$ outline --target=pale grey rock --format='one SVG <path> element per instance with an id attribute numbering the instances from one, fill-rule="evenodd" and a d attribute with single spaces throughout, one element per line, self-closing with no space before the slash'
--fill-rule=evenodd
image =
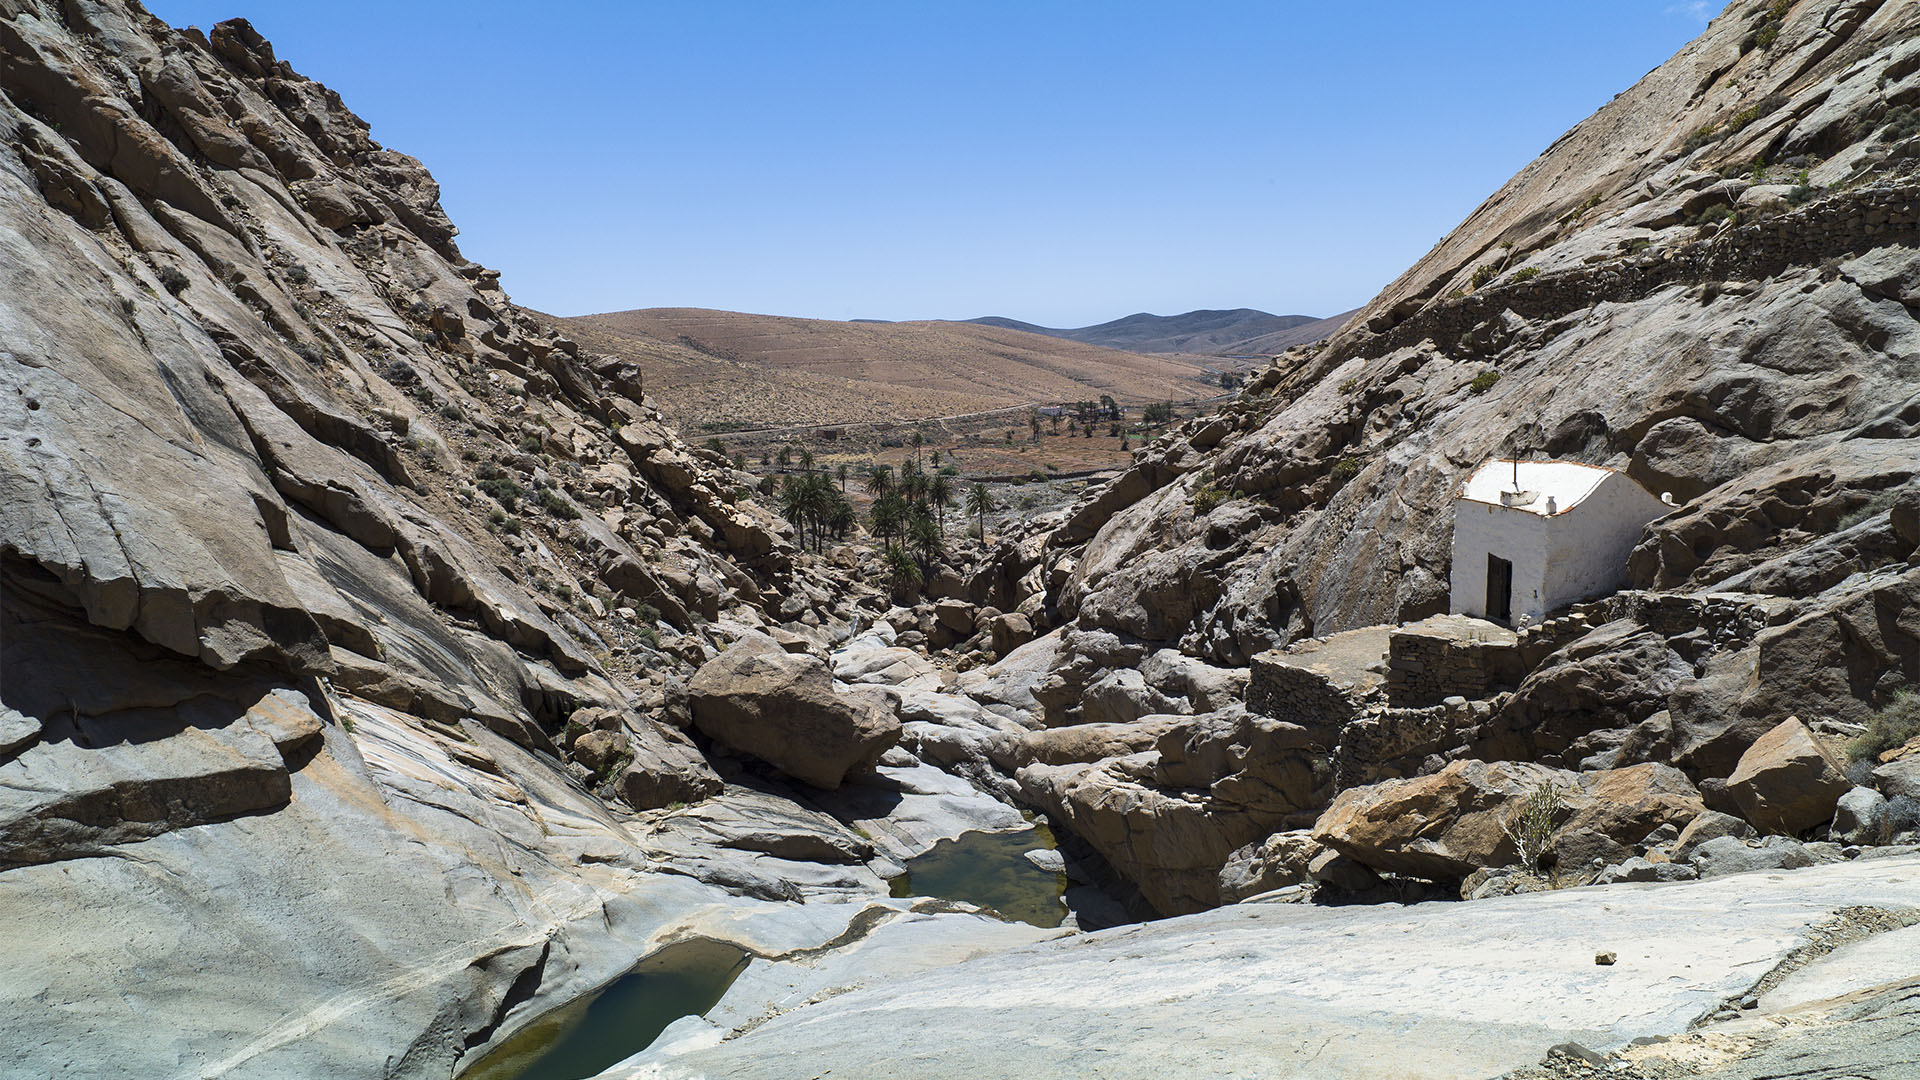
<path id="1" fill-rule="evenodd" d="M 1786 836 L 1767 836 L 1756 842 L 1732 836 L 1723 836 L 1698 845 L 1690 854 L 1689 861 L 1703 879 L 1761 870 L 1800 869 L 1839 858 L 1837 850 L 1831 853 L 1813 850 Z"/>
<path id="2" fill-rule="evenodd" d="M 850 771 L 868 771 L 900 736 L 900 721 L 889 704 L 874 691 L 838 692 L 825 664 L 813 656 L 789 653 L 765 635 L 748 634 L 700 669 L 688 685 L 694 723 L 703 733 L 735 749 L 761 759 L 790 776 L 822 789 L 837 788 Z"/>
<path id="3" fill-rule="evenodd" d="M 1883 864 L 1824 866 L 1775 880 L 1760 876 L 1677 886 L 1631 885 L 1540 893 L 1462 903 L 1320 908 L 1309 905 L 1242 905 L 1122 929 L 988 951 L 931 969 L 920 965 L 896 975 L 852 956 L 782 973 L 776 964 L 723 999 L 710 1037 L 646 1052 L 603 1075 L 610 1078 L 790 1077 L 794 1047 L 804 1045 L 813 1071 L 878 1076 L 903 1067 L 935 1080 L 993 1075 L 1073 1075 L 1095 1066 L 1120 1080 L 1192 1074 L 1199 1053 L 1212 1072 L 1372 1079 L 1385 1059 L 1414 1075 L 1489 1076 L 1537 1062 L 1549 1046 L 1570 1040 L 1606 1052 L 1637 1038 L 1684 1033 L 1695 1018 L 1740 992 L 1799 944 L 1806 929 L 1848 906 L 1912 907 L 1920 900 L 1920 878 Z M 1392 962 L 1355 941 L 1393 941 Z M 1596 941 L 1619 956 L 1614 966 L 1595 966 Z M 939 960 L 967 952 L 946 938 Z"/>
<path id="4" fill-rule="evenodd" d="M 1832 841 L 1843 844 L 1873 844 L 1879 842 L 1879 823 L 1886 811 L 1887 799 L 1876 790 L 1866 787 L 1856 787 L 1840 797 L 1836 804 L 1829 837 Z"/>
<path id="5" fill-rule="evenodd" d="M 1048 872 L 1064 873 L 1066 868 L 1065 858 L 1056 850 L 1043 848 L 1031 850 L 1023 853 L 1024 857 L 1037 868 Z"/>

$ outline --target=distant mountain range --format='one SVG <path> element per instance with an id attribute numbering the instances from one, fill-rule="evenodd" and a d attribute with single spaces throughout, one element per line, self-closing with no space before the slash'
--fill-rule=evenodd
<path id="1" fill-rule="evenodd" d="M 1001 326 L 955 321 L 820 320 L 702 309 L 643 309 L 559 319 L 572 337 L 589 350 L 630 358 L 646 371 L 647 391 L 675 421 L 693 431 L 709 425 L 804 425 L 949 416 L 1040 403 L 1092 400 L 1108 394 L 1123 403 L 1206 397 L 1220 392 L 1216 370 L 1235 366 L 1190 354 L 1142 353 Z"/>
<path id="2" fill-rule="evenodd" d="M 1092 326 L 1071 329 L 1051 328 L 1000 316 L 991 316 L 967 320 L 972 323 L 1021 331 L 1134 352 L 1224 356 L 1272 355 L 1295 345 L 1316 341 L 1332 335 L 1352 315 L 1351 311 L 1325 318 L 1302 315 L 1277 315 L 1254 309 L 1245 308 L 1226 310 L 1197 310 L 1170 316 L 1139 313 Z"/>

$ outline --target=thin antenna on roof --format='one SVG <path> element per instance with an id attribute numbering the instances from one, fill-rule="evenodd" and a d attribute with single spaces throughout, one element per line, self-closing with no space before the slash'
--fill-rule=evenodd
<path id="1" fill-rule="evenodd" d="M 1513 460 L 1513 490 L 1517 492 L 1521 490 L 1519 479 L 1518 464 L 1519 466 L 1518 451 L 1516 451 L 1516 456 Z"/>

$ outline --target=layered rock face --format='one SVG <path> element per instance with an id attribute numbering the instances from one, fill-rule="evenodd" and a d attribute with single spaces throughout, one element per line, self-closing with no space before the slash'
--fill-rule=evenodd
<path id="1" fill-rule="evenodd" d="M 28 1074 L 445 1076 L 510 1023 L 612 977 L 661 937 L 699 933 L 708 911 L 731 910 L 729 937 L 776 949 L 816 945 L 846 923 L 754 924 L 756 900 L 885 896 L 866 865 L 815 867 L 877 857 L 844 829 L 800 821 L 772 773 L 749 810 L 698 823 L 653 812 L 722 791 L 709 743 L 689 726 L 683 681 L 771 610 L 810 634 L 847 621 L 847 589 L 795 581 L 786 523 L 742 497 L 732 471 L 663 427 L 632 366 L 591 356 L 512 305 L 493 272 L 464 259 L 426 168 L 377 142 L 334 93 L 300 75 L 243 21 L 175 31 L 130 2 L 8 0 L 0 5 L 0 885 L 12 922 L 0 990 L 9 1068 Z M 736 749 L 777 759 L 750 731 Z"/>
<path id="2" fill-rule="evenodd" d="M 1134 680 L 1135 715 L 1206 712 L 1139 665 L 1152 654 L 1253 674 L 1248 708 L 1293 723 L 1302 707 L 1341 726 L 1319 745 L 1336 789 L 1436 772 L 1455 761 L 1526 762 L 1577 772 L 1653 763 L 1680 769 L 1708 802 L 1733 811 L 1727 781 L 1754 742 L 1795 714 L 1837 745 L 1920 676 L 1920 285 L 1920 9 L 1909 3 L 1733 3 L 1697 40 L 1553 144 L 1324 345 L 1290 350 L 1218 415 L 1190 421 L 1139 452 L 1131 469 L 1065 513 L 1005 539 L 968 582 L 975 598 L 1059 628 L 1053 675 L 1031 689 L 1050 726 L 1121 719 L 1111 688 Z M 1493 456 L 1553 458 L 1618 468 L 1676 507 L 1647 526 L 1623 573 L 1637 604 L 1579 615 L 1514 647 L 1514 667 L 1444 696 L 1403 671 L 1386 695 L 1424 693 L 1421 701 L 1329 706 L 1262 676 L 1264 650 L 1444 613 L 1448 602 L 1452 495 L 1471 469 Z M 1143 887 L 1162 872 L 1199 881 L 1204 863 L 1288 824 L 1222 817 L 1190 780 L 1168 781 L 1143 742 L 1108 734 L 1076 764 L 1054 756 L 1030 774 L 1036 803 L 1070 809 L 1069 791 L 1088 791 L 1072 826 Z M 1831 777 L 1807 809 L 1751 812 L 1775 830 L 1816 827 L 1833 815 Z M 1155 842 L 1175 812 L 1209 821 L 1204 844 Z M 1142 861 L 1143 848 L 1181 852 Z"/>

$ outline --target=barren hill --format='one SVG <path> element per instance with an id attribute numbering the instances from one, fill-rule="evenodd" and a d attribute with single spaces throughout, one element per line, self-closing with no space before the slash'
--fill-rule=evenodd
<path id="1" fill-rule="evenodd" d="M 1245 356 L 1277 353 L 1295 345 L 1321 340 L 1337 331 L 1353 311 L 1325 318 L 1303 315 L 1274 315 L 1255 309 L 1199 310 L 1168 317 L 1141 312 L 1099 324 L 1077 328 L 1051 328 L 999 316 L 975 318 L 969 323 L 1017 330 L 1135 352 L 1225 356 Z"/>
<path id="2" fill-rule="evenodd" d="M 666 413 L 688 428 L 849 422 L 936 417 L 1022 405 L 1095 399 L 1106 394 L 1124 403 L 1206 396 L 1208 367 L 1199 358 L 1148 356 L 999 327 L 940 321 L 846 322 L 697 309 L 644 309 L 559 319 L 587 349 L 633 360 L 645 370 L 649 389 Z"/>

